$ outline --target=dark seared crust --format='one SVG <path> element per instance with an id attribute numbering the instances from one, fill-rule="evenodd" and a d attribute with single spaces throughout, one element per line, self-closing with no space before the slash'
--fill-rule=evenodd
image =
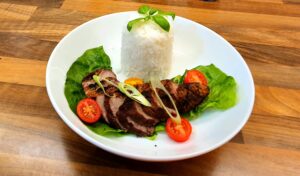
<path id="1" fill-rule="evenodd" d="M 153 91 L 148 83 L 144 83 L 146 84 L 140 85 L 137 87 L 138 89 L 145 97 L 150 103 L 152 106 L 150 107 L 142 106 L 143 111 L 150 116 L 154 117 L 160 121 L 165 120 L 168 116 L 167 114 L 160 104 L 156 96 L 155 95 L 154 91 Z"/>
<path id="2" fill-rule="evenodd" d="M 190 111 L 199 105 L 209 93 L 209 90 L 207 86 L 202 85 L 199 83 L 180 84 L 174 85 L 175 83 L 169 80 L 163 80 L 162 82 L 163 84 L 174 100 L 178 109 L 179 113 L 185 113 Z M 168 98 L 163 91 L 160 91 L 160 96 L 167 107 L 172 108 L 174 108 Z M 176 91 L 174 91 L 175 86 L 176 87 Z"/>
<path id="3" fill-rule="evenodd" d="M 97 85 L 93 79 L 93 75 L 97 75 L 101 77 L 101 78 L 105 78 L 113 82 L 117 83 L 119 81 L 116 79 L 116 75 L 110 70 L 107 70 L 99 69 L 87 75 L 82 81 L 82 85 L 85 93 L 87 97 L 91 97 L 92 98 L 97 96 L 103 93 L 102 89 Z M 105 81 L 101 81 L 101 82 L 105 89 L 111 87 L 113 86 L 109 84 Z"/>
<path id="4" fill-rule="evenodd" d="M 129 130 L 126 130 L 131 133 L 133 133 L 137 135 L 138 136 L 149 136 L 153 135 L 154 131 L 154 126 L 148 127 L 141 124 L 139 124 L 132 120 L 133 119 L 129 116 L 123 116 L 120 118 L 120 122 L 125 125 L 125 128 Z"/>
<path id="5" fill-rule="evenodd" d="M 106 96 L 104 104 L 106 110 L 107 116 L 111 125 L 116 128 L 121 129 L 126 131 L 126 130 L 120 122 L 119 120 L 119 116 L 117 116 L 117 112 L 118 112 L 120 107 L 124 102 L 125 97 L 119 92 L 115 92 L 113 97 L 110 97 Z M 117 110 L 116 112 L 112 112 L 115 111 L 114 108 L 117 108 Z M 112 103 L 112 102 L 114 102 L 113 106 Z M 118 107 L 113 107 L 116 106 Z"/>
<path id="6" fill-rule="evenodd" d="M 114 74 L 111 70 L 97 69 L 99 70 L 95 70 L 95 71 L 90 73 L 84 78 L 83 78 L 82 82 L 89 81 L 89 80 L 93 80 L 93 75 L 97 75 L 102 77 L 105 78 L 111 77 L 116 78 L 115 72 Z"/>
<path id="7" fill-rule="evenodd" d="M 185 113 L 190 111 L 200 104 L 208 94 L 209 90 L 207 86 L 201 85 L 200 83 L 180 84 L 179 85 L 175 83 L 170 80 L 161 80 L 162 83 L 166 89 L 170 94 L 175 102 L 176 106 L 178 109 L 179 113 Z M 145 82 L 145 84 L 137 86 L 138 90 L 146 97 L 153 106 L 150 108 L 145 107 L 143 108 L 149 115 L 157 117 L 157 118 L 162 120 L 168 117 L 168 116 L 159 104 L 153 102 L 158 102 L 153 90 L 151 89 L 149 84 Z M 172 109 L 174 108 L 169 98 L 165 92 L 159 89 L 158 93 L 163 102 L 167 107 Z"/>
<path id="8" fill-rule="evenodd" d="M 179 85 L 177 92 L 177 96 L 178 96 L 176 103 L 177 108 L 180 113 L 185 113 L 190 111 L 202 103 L 202 102 L 208 94 L 209 90 L 207 86 L 203 86 L 198 83 L 192 83 L 188 84 L 185 84 Z"/>
<path id="9" fill-rule="evenodd" d="M 140 124 L 142 124 L 146 126 L 152 126 L 158 123 L 160 121 L 154 117 L 148 115 L 144 115 L 142 111 L 142 108 L 140 104 L 128 98 L 129 99 L 126 99 L 122 106 L 120 108 L 119 112 L 122 112 L 122 114 L 126 114 L 126 116 L 130 116 L 132 119 L 133 120 Z"/>

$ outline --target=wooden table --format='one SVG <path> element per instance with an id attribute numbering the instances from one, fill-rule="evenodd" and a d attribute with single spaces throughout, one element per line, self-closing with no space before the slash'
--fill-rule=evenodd
<path id="1" fill-rule="evenodd" d="M 300 4 L 287 0 L 220 0 L 216 2 L 205 2 L 198 0 L 136 0 L 132 3 L 128 0 L 21 0 L 1 0 L 0 5 L 0 143 L 0 175 L 177 175 L 300 175 Z M 63 36 L 77 26 L 93 18 L 106 14 L 123 11 L 135 10 L 142 4 L 138 1 L 148 3 L 152 6 L 167 10 L 174 11 L 179 15 L 200 23 L 214 30 L 233 44 L 243 56 L 248 64 L 254 77 L 256 89 L 256 98 L 254 110 L 248 122 L 239 134 L 228 143 L 218 149 L 206 154 L 195 158 L 182 161 L 165 163 L 150 163 L 131 160 L 108 153 L 87 142 L 66 126 L 54 110 L 48 98 L 45 87 L 45 70 L 50 53 Z"/>

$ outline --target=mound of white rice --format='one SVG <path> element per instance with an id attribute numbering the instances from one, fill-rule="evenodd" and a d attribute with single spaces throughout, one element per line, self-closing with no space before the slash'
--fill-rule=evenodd
<path id="1" fill-rule="evenodd" d="M 172 62 L 173 36 L 173 31 L 172 22 L 173 21 L 169 20 L 171 26 L 169 32 L 165 31 L 153 21 L 149 20 L 149 21 L 137 25 L 139 26 L 134 26 L 130 32 L 126 28 L 123 32 L 122 37 L 121 64 L 121 68 L 123 73 L 128 77 L 137 77 L 145 80 L 149 80 L 151 75 L 163 79 L 168 75 L 171 68 Z"/>

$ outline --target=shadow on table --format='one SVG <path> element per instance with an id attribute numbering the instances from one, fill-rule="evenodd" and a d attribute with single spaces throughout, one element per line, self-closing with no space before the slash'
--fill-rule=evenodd
<path id="1" fill-rule="evenodd" d="M 201 156 L 190 159 L 180 161 L 168 162 L 158 162 L 160 163 L 138 161 L 125 158 L 112 154 L 101 149 L 91 144 L 73 132 L 72 130 L 65 126 L 60 130 L 63 130 L 66 136 L 62 137 L 62 141 L 65 147 L 66 155 L 69 161 L 81 163 L 94 166 L 99 166 L 111 168 L 122 169 L 137 171 L 156 174 L 179 175 L 185 174 L 190 175 L 197 175 L 201 174 L 208 175 L 212 175 L 214 172 L 216 170 L 220 171 L 221 168 L 216 169 L 219 165 L 219 160 L 222 155 L 222 149 L 218 149 L 209 153 L 205 154 Z M 242 136 L 240 132 L 238 135 L 231 140 L 231 142 L 239 143 L 243 143 Z"/>

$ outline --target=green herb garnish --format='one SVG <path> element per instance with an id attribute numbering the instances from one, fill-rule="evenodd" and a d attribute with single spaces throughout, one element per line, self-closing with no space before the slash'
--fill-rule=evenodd
<path id="1" fill-rule="evenodd" d="M 94 74 L 93 78 L 100 87 L 104 92 L 106 94 L 103 86 L 100 82 L 100 80 L 103 80 L 116 87 L 117 88 L 128 97 L 137 102 L 145 106 L 146 106 L 150 107 L 151 105 L 149 101 L 133 86 L 132 85 L 121 82 L 117 83 L 117 84 L 109 80 L 104 78 L 100 79 L 100 77 L 95 75 Z"/>
<path id="2" fill-rule="evenodd" d="M 156 15 L 152 17 L 155 22 L 163 29 L 168 32 L 169 32 L 170 26 L 169 22 L 161 15 Z"/>
<path id="3" fill-rule="evenodd" d="M 163 108 L 166 112 L 170 118 L 172 118 L 173 121 L 177 123 L 175 124 L 181 124 L 181 118 L 175 103 L 171 95 L 170 94 L 158 78 L 154 77 L 151 77 L 150 83 L 151 85 L 151 87 L 154 92 L 157 99 L 159 103 Z M 176 113 L 176 116 L 174 117 L 165 105 L 160 97 L 158 93 L 157 88 L 161 89 L 168 97 L 171 102 L 174 109 Z"/>
<path id="4" fill-rule="evenodd" d="M 174 21 L 175 17 L 175 13 L 171 12 L 167 12 L 152 8 L 146 5 L 142 5 L 138 10 L 138 13 L 144 15 L 144 17 L 139 18 L 132 20 L 128 22 L 127 27 L 128 31 L 131 31 L 133 26 L 138 23 L 141 22 L 145 22 L 149 20 L 152 20 L 157 24 L 164 30 L 168 33 L 170 29 L 170 25 L 167 19 L 166 20 L 166 16 L 171 16 Z"/>
<path id="5" fill-rule="evenodd" d="M 98 76 L 96 75 L 93 75 L 93 79 L 101 89 L 104 93 L 106 95 L 110 97 L 113 97 L 111 95 L 107 94 L 104 88 L 104 87 L 100 81 L 102 79 Z"/>
<path id="6" fill-rule="evenodd" d="M 138 10 L 138 13 L 143 14 L 149 13 L 147 12 L 150 10 L 152 9 L 150 7 L 146 5 L 142 5 Z"/>
<path id="7" fill-rule="evenodd" d="M 127 24 L 127 27 L 128 31 L 132 31 L 131 30 L 134 24 L 139 23 L 137 22 L 143 21 L 146 19 L 144 18 L 139 18 L 135 19 L 131 21 Z"/>
<path id="8" fill-rule="evenodd" d="M 132 85 L 120 82 L 118 84 L 118 89 L 128 97 L 135 101 L 136 101 L 141 104 L 145 106 L 146 106 L 150 107 L 151 105 L 149 101 L 133 86 Z"/>

